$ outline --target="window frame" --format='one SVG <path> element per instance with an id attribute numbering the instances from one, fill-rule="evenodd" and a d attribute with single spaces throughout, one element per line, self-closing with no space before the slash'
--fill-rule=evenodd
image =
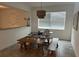
<path id="1" fill-rule="evenodd" d="M 55 11 L 58 12 L 64 12 L 65 13 L 64 22 L 63 29 L 59 28 L 61 29 L 57 28 L 49 28 L 51 27 L 47 28 L 41 27 L 39 25 L 39 19 L 38 20 L 38 29 L 48 29 L 59 30 L 65 30 L 65 28 L 66 16 L 67 12 L 65 11 Z M 40 20 L 44 20 L 45 19 L 40 19 Z M 47 11 L 47 13 L 48 13 L 48 12 Z M 50 13 L 50 12 L 49 11 L 49 13 Z"/>

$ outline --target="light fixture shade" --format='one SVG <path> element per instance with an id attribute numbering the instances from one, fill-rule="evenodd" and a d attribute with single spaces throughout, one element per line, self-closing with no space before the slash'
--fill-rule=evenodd
<path id="1" fill-rule="evenodd" d="M 44 10 L 37 10 L 37 14 L 38 18 L 44 18 L 46 15 L 46 11 Z"/>

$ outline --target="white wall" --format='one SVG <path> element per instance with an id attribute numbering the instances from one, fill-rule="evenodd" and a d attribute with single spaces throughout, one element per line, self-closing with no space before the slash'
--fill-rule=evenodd
<path id="1" fill-rule="evenodd" d="M 61 31 L 62 30 L 50 30 L 54 32 L 55 36 L 56 38 L 56 36 L 60 38 L 60 39 L 69 40 L 71 39 L 71 31 L 72 25 L 72 21 L 73 17 L 72 19 L 73 11 L 74 7 L 73 6 L 75 5 L 71 4 L 73 5 L 58 5 L 49 7 L 45 7 L 43 8 L 47 11 L 66 11 L 67 12 L 66 17 L 65 26 L 65 30 Z M 33 10 L 32 17 L 32 21 L 33 19 L 32 23 L 31 27 L 32 25 L 32 32 L 38 31 L 39 30 L 38 27 L 38 22 L 36 14 L 36 10 L 40 8 L 33 8 L 32 12 Z"/>
<path id="2" fill-rule="evenodd" d="M 78 31 L 74 30 L 72 26 L 72 31 L 71 42 L 76 55 L 77 56 L 79 57 L 79 20 L 78 23 Z M 74 16 L 79 10 L 79 3 L 76 3 L 74 7 Z M 74 17 L 73 20 L 75 20 Z"/>
<path id="3" fill-rule="evenodd" d="M 12 29 L 0 30 L 0 50 L 1 50 L 16 43 L 18 39 L 19 39 L 28 35 L 31 31 L 31 27 L 26 27 L 28 26 L 24 27 L 16 28 Z M 16 2 L 12 3 L 14 2 L 11 3 L 7 2 L 9 3 L 4 3 L 5 5 L 9 5 L 17 8 L 25 10 L 29 12 L 31 11 L 30 8 L 22 3 L 14 3 Z M 1 4 L 1 3 L 0 2 L 0 4 Z"/>
<path id="4" fill-rule="evenodd" d="M 20 27 L 22 28 L 10 29 L 4 30 L 0 30 L 0 50 L 12 45 L 16 43 L 18 39 L 19 39 L 26 36 L 31 32 L 31 28 L 29 27 Z"/>
<path id="5" fill-rule="evenodd" d="M 72 36 L 71 41 L 74 51 L 77 57 L 78 56 L 79 58 L 79 32 L 78 32 L 73 29 L 72 30 Z"/>

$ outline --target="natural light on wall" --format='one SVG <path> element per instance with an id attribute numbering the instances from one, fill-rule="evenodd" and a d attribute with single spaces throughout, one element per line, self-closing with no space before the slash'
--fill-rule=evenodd
<path id="1" fill-rule="evenodd" d="M 38 28 L 41 29 L 50 29 L 63 30 L 65 29 L 65 24 L 66 16 L 66 12 L 64 11 L 60 12 L 48 12 L 46 13 L 46 17 L 43 19 L 38 19 Z"/>
<path id="2" fill-rule="evenodd" d="M 1 5 L 0 4 L 0 8 L 9 8 L 7 6 Z"/>

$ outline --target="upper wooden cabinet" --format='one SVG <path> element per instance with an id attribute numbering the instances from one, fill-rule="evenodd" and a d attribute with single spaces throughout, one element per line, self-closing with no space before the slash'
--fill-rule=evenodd
<path id="1" fill-rule="evenodd" d="M 14 8 L 0 8 L 0 29 L 4 29 L 13 28 L 25 26 L 27 26 L 28 19 L 29 17 L 29 13 L 26 11 L 21 10 Z"/>

